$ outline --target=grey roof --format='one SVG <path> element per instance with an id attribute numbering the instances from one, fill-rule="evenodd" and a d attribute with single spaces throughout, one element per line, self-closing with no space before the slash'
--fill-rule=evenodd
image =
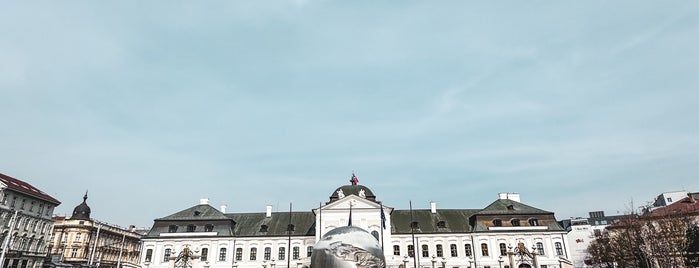
<path id="1" fill-rule="evenodd" d="M 477 214 L 482 215 L 507 214 L 552 214 L 552 212 L 545 211 L 522 203 L 508 199 L 498 199 L 477 213 Z"/>
<path id="2" fill-rule="evenodd" d="M 469 218 L 475 213 L 479 211 L 475 209 L 439 209 L 434 214 L 429 210 L 412 210 L 412 221 L 417 222 L 419 226 L 413 231 L 416 233 L 466 233 L 471 231 L 471 227 L 469 223 Z M 411 233 L 411 214 L 410 210 L 394 210 L 390 215 L 392 228 L 391 232 L 395 234 L 402 234 Z M 439 227 L 438 224 L 440 221 L 444 221 L 444 227 Z"/>
<path id="3" fill-rule="evenodd" d="M 289 235 L 296 236 L 315 236 L 315 215 L 311 212 L 291 212 L 291 224 L 295 225 L 291 234 L 287 231 L 289 223 L 289 212 L 273 212 L 270 217 L 266 217 L 266 213 L 237 213 L 225 214 L 230 218 L 236 222 L 235 236 L 285 236 Z M 263 224 L 267 227 L 265 232 L 262 228 Z"/>
<path id="4" fill-rule="evenodd" d="M 183 220 L 228 220 L 229 218 L 224 214 L 215 208 L 207 204 L 200 204 L 181 211 L 165 217 L 156 220 L 164 221 Z"/>

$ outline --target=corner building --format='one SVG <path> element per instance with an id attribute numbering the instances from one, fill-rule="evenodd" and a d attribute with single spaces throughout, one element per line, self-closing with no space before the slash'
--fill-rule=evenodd
<path id="1" fill-rule="evenodd" d="M 570 267 L 566 232 L 559 224 L 552 213 L 520 203 L 519 194 L 507 193 L 499 194 L 499 198 L 485 208 L 471 209 L 437 209 L 436 204 L 432 202 L 430 209 L 398 210 L 380 202 L 368 187 L 358 184 L 354 176 L 351 184 L 342 186 L 333 191 L 327 203 L 311 211 L 272 212 L 271 206 L 261 213 L 227 213 L 223 205 L 220 210 L 210 206 L 207 199 L 202 199 L 200 204 L 165 217 L 154 220 L 154 224 L 150 231 L 143 239 L 142 267 L 151 268 L 185 267 L 228 268 L 256 268 L 309 267 L 314 244 L 327 232 L 337 227 L 350 225 L 362 228 L 374 235 L 382 246 L 386 259 L 386 267 L 473 268 L 535 267 L 544 268 Z"/>

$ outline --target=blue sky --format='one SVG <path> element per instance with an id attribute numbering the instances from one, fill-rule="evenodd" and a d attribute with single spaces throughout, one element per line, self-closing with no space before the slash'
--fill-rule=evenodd
<path id="1" fill-rule="evenodd" d="M 61 3 L 26 1 L 6 1 L 0 11 L 0 172 L 27 181 L 64 202 L 55 212 L 69 215 L 88 189 L 94 218 L 124 226 L 150 227 L 153 220 L 197 204 L 199 198 L 208 197 L 213 205 L 227 204 L 229 212 L 263 211 L 268 203 L 283 212 L 292 201 L 296 210 L 308 210 L 326 200 L 337 187 L 348 183 L 352 170 L 386 205 L 406 210 L 410 199 L 416 208 L 427 208 L 431 200 L 441 208 L 482 208 L 496 199 L 498 192 L 520 192 L 524 203 L 555 212 L 559 219 L 587 215 L 588 211 L 603 210 L 612 215 L 646 203 L 662 192 L 680 190 L 699 191 L 699 1 L 300 1 L 134 1 Z"/>

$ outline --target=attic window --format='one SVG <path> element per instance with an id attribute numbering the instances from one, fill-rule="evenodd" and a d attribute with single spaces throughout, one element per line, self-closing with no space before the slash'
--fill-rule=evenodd
<path id="1" fill-rule="evenodd" d="M 194 216 L 200 216 L 201 214 L 201 212 L 196 210 L 194 212 Z"/>
<path id="2" fill-rule="evenodd" d="M 496 227 L 501 227 L 502 225 L 502 220 L 498 219 L 496 219 L 492 221 L 493 225 Z"/>
<path id="3" fill-rule="evenodd" d="M 294 224 L 288 224 L 287 229 L 287 231 L 293 232 L 294 230 L 295 232 L 295 228 Z"/>
<path id="4" fill-rule="evenodd" d="M 445 221 L 438 221 L 437 223 L 437 227 L 440 228 L 446 228 L 446 224 Z"/>
<path id="5" fill-rule="evenodd" d="M 205 232 L 212 232 L 213 230 L 213 225 L 209 224 L 208 224 L 206 225 L 205 226 Z"/>
<path id="6" fill-rule="evenodd" d="M 538 220 L 538 219 L 533 218 L 528 220 L 530 226 L 537 226 L 539 225 Z"/>
<path id="7" fill-rule="evenodd" d="M 175 225 L 170 225 L 168 229 L 169 234 L 170 233 L 174 233 L 177 232 L 178 227 Z"/>
<path id="8" fill-rule="evenodd" d="M 187 232 L 194 232 L 196 230 L 196 226 L 191 224 L 187 226 Z"/>
<path id="9" fill-rule="evenodd" d="M 511 222 L 512 226 L 520 226 L 520 220 L 518 219 L 513 219 L 509 222 Z"/>
<path id="10" fill-rule="evenodd" d="M 415 221 L 413 221 L 412 223 L 411 221 L 410 227 L 414 229 L 418 229 L 419 227 L 419 223 Z"/>
<path id="11" fill-rule="evenodd" d="M 267 232 L 268 230 L 268 226 L 266 225 L 261 225 L 260 228 L 260 232 Z"/>
<path id="12" fill-rule="evenodd" d="M 507 210 L 514 210 L 514 206 L 512 205 L 508 205 L 507 208 Z"/>

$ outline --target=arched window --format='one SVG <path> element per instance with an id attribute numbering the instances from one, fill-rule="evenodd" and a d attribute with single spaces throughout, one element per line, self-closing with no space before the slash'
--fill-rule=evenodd
<path id="1" fill-rule="evenodd" d="M 413 257 L 414 255 L 414 246 L 412 245 L 408 245 L 408 255 L 409 257 Z"/>
<path id="2" fill-rule="evenodd" d="M 286 256 L 286 251 L 285 247 L 279 247 L 278 252 L 278 260 L 285 260 Z"/>
<path id="3" fill-rule="evenodd" d="M 533 218 L 528 220 L 530 226 L 537 226 L 539 225 L 538 220 L 538 219 Z"/>
<path id="4" fill-rule="evenodd" d="M 464 245 L 465 255 L 470 257 L 471 255 L 472 257 L 472 246 L 470 244 L 466 244 Z"/>
<path id="5" fill-rule="evenodd" d="M 497 227 L 501 227 L 502 225 L 502 220 L 498 219 L 496 219 L 492 221 L 493 225 L 493 226 Z"/>
<path id="6" fill-rule="evenodd" d="M 560 256 L 564 254 L 561 242 L 556 242 L 555 244 L 556 254 Z"/>
<path id="7" fill-rule="evenodd" d="M 224 248 L 221 248 L 219 254 L 219 261 L 224 262 L 222 261 L 226 261 L 227 250 L 224 246 Z"/>
<path id="8" fill-rule="evenodd" d="M 500 256 L 503 256 L 507 255 L 507 248 L 505 243 L 500 243 L 499 246 L 500 252 Z"/>
<path id="9" fill-rule="evenodd" d="M 208 248 L 202 248 L 201 251 L 201 261 L 207 261 L 208 259 Z"/>
<path id="10" fill-rule="evenodd" d="M 441 244 L 437 244 L 436 247 L 436 253 L 437 257 L 443 257 L 443 246 Z"/>
<path id="11" fill-rule="evenodd" d="M 451 243 L 450 248 L 451 257 L 458 257 L 457 246 L 456 244 L 452 244 Z"/>
<path id="12" fill-rule="evenodd" d="M 271 258 L 271 248 L 269 247 L 265 247 L 264 250 L 264 260 L 270 260 Z"/>
<path id="13" fill-rule="evenodd" d="M 488 247 L 489 246 L 485 243 L 482 243 L 481 246 L 482 256 L 489 256 Z"/>
<path id="14" fill-rule="evenodd" d="M 509 222 L 511 222 L 512 226 L 520 226 L 520 220 L 518 219 L 513 219 Z"/>
<path id="15" fill-rule="evenodd" d="M 292 255 L 294 260 L 298 260 L 300 257 L 300 249 L 297 245 L 297 247 L 293 247 Z"/>
<path id="16" fill-rule="evenodd" d="M 167 248 L 168 249 L 165 249 L 163 258 L 163 262 L 168 262 L 171 254 L 171 249 Z"/>
<path id="17" fill-rule="evenodd" d="M 539 255 L 543 255 L 545 254 L 543 244 L 542 242 L 537 242 L 535 245 L 537 250 L 537 254 Z"/>
<path id="18" fill-rule="evenodd" d="M 257 259 L 256 254 L 257 256 L 257 248 L 254 248 L 254 247 L 250 249 L 250 258 L 248 258 L 252 261 L 256 260 Z"/>
<path id="19" fill-rule="evenodd" d="M 372 236 L 374 236 L 377 240 L 378 242 L 379 240 L 379 232 L 375 231 L 373 231 L 371 232 Z"/>
<path id="20" fill-rule="evenodd" d="M 237 248 L 236 251 L 236 261 L 242 261 L 243 251 L 243 249 L 241 248 Z"/>
<path id="21" fill-rule="evenodd" d="M 422 250 L 422 257 L 429 257 L 429 250 L 428 245 L 423 245 L 421 246 Z"/>

